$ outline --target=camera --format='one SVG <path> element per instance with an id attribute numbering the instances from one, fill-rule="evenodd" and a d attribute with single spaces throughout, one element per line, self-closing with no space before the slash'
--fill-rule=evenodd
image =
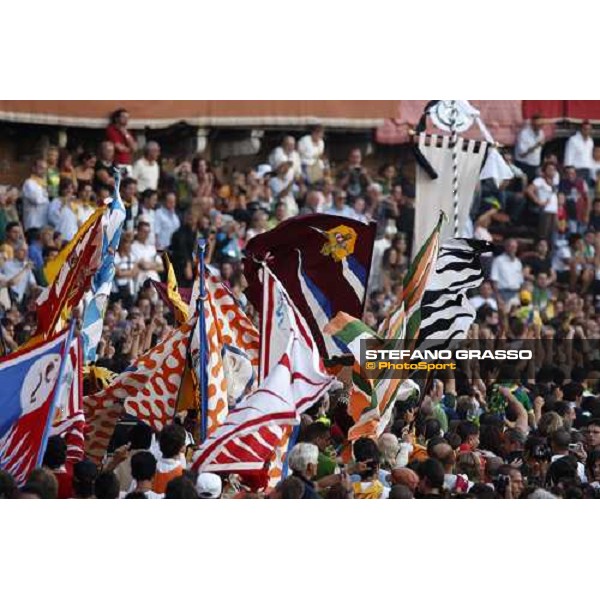
<path id="1" fill-rule="evenodd" d="M 544 444 L 545 445 L 540 445 L 536 446 L 532 449 L 531 456 L 535 459 L 541 461 L 549 462 L 552 456 L 552 452 L 550 447 Z"/>
<path id="2" fill-rule="evenodd" d="M 510 483 L 510 477 L 506 475 L 498 475 L 493 481 L 494 486 L 499 495 L 503 497 L 505 496 L 507 488 Z"/>

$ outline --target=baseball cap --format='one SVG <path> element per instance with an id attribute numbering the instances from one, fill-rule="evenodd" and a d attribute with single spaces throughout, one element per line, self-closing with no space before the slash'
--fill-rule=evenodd
<path id="1" fill-rule="evenodd" d="M 213 473 L 200 473 L 196 481 L 196 490 L 200 498 L 207 499 L 215 499 L 219 498 L 222 492 L 222 482 L 219 476 Z"/>

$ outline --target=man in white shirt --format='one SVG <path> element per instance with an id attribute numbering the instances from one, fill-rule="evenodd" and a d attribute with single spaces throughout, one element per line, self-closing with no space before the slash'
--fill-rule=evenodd
<path id="1" fill-rule="evenodd" d="M 148 189 L 157 190 L 159 181 L 160 171 L 158 160 L 160 155 L 160 147 L 158 143 L 154 141 L 149 141 L 144 148 L 144 156 L 136 161 L 133 166 L 132 177 L 137 180 L 137 189 L 141 193 Z"/>
<path id="2" fill-rule="evenodd" d="M 145 217 L 140 217 L 137 228 L 137 233 L 136 240 L 132 243 L 131 255 L 140 272 L 137 278 L 136 284 L 136 293 L 148 278 L 156 281 L 160 281 L 159 272 L 162 272 L 164 268 L 162 262 L 157 252 L 156 246 L 150 242 L 150 224 L 142 219 Z"/>
<path id="3" fill-rule="evenodd" d="M 323 158 L 324 152 L 324 139 L 323 141 L 324 130 L 322 126 L 314 126 L 310 133 L 302 137 L 298 143 L 298 149 L 303 173 L 310 183 L 318 180 L 322 177 L 324 166 Z"/>
<path id="4" fill-rule="evenodd" d="M 591 171 L 594 165 L 593 157 L 594 145 L 594 141 L 591 135 L 592 129 L 590 122 L 586 120 L 581 125 L 580 130 L 568 139 L 565 149 L 564 162 L 564 166 L 571 166 L 575 167 L 578 176 L 589 182 L 591 175 Z"/>
<path id="5" fill-rule="evenodd" d="M 150 225 L 150 232 L 149 241 L 151 244 L 156 245 L 156 226 L 155 222 L 156 218 L 156 207 L 158 203 L 158 194 L 155 190 L 148 188 L 141 195 L 141 199 L 138 219 L 144 221 Z"/>
<path id="6" fill-rule="evenodd" d="M 555 229 L 556 215 L 558 211 L 558 202 L 557 189 L 555 184 L 556 166 L 552 163 L 546 163 L 540 177 L 535 178 L 526 191 L 526 196 L 533 204 L 534 212 L 539 213 L 538 228 L 538 237 L 541 239 L 549 239 Z"/>
<path id="7" fill-rule="evenodd" d="M 571 436 L 569 432 L 563 429 L 557 431 L 552 434 L 550 442 L 552 451 L 551 464 L 558 460 L 567 456 L 571 456 L 569 449 L 571 440 Z M 577 461 L 577 473 L 582 483 L 586 483 L 587 479 L 583 463 Z"/>
<path id="8" fill-rule="evenodd" d="M 282 144 L 273 151 L 270 156 L 269 161 L 273 170 L 276 171 L 280 164 L 286 162 L 290 162 L 292 166 L 287 175 L 290 180 L 298 179 L 301 175 L 301 165 L 300 156 L 296 149 L 296 142 L 294 137 L 288 135 L 284 137 Z"/>
<path id="9" fill-rule="evenodd" d="M 490 306 L 494 311 L 498 311 L 498 305 L 496 300 L 493 296 L 493 289 L 492 284 L 488 281 L 484 281 L 481 285 L 479 289 L 479 295 L 470 298 L 470 301 L 475 310 L 478 310 L 481 306 L 486 305 Z"/>
<path id="10" fill-rule="evenodd" d="M 534 115 L 531 119 L 530 124 L 522 129 L 518 134 L 515 149 L 515 163 L 527 176 L 530 182 L 534 179 L 541 162 L 542 149 L 545 141 L 545 137 L 542 128 L 540 115 Z"/>
<path id="11" fill-rule="evenodd" d="M 28 247 L 25 243 L 21 243 L 14 249 L 14 258 L 5 262 L 0 271 L 0 276 L 10 289 L 16 301 L 20 304 L 28 293 L 37 287 L 36 281 L 32 271 L 32 265 L 27 259 L 28 251 Z"/>
<path id="12" fill-rule="evenodd" d="M 25 182 L 22 189 L 23 211 L 23 222 L 25 231 L 34 228 L 42 228 L 48 224 L 48 212 L 49 200 L 46 185 L 46 175 L 47 169 L 46 162 L 42 159 L 37 159 L 33 165 L 30 177 Z"/>
<path id="13" fill-rule="evenodd" d="M 491 270 L 491 277 L 497 297 L 501 304 L 510 302 L 516 297 L 524 280 L 522 262 L 517 258 L 518 244 L 515 239 L 510 238 L 505 241 L 505 252 L 493 260 Z"/>
<path id="14" fill-rule="evenodd" d="M 160 207 L 156 212 L 155 217 L 156 245 L 159 251 L 167 249 L 170 246 L 173 233 L 180 227 L 180 220 L 176 212 L 176 195 L 172 192 L 168 192 L 165 197 L 164 206 Z"/>

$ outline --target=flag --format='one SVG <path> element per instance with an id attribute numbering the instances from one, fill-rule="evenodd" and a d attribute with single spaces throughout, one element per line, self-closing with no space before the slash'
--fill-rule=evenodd
<path id="1" fill-rule="evenodd" d="M 307 324 L 293 304 L 283 286 L 266 265 L 262 269 L 263 291 L 263 305 L 261 319 L 261 350 L 259 383 L 264 382 L 274 366 L 278 364 L 287 349 L 290 337 L 297 332 L 302 338 L 308 348 L 316 348 Z M 293 428 L 289 425 L 281 427 L 281 439 L 276 446 L 269 460 L 269 478 L 268 489 L 275 488 L 284 473 L 287 455 L 290 449 L 290 444 L 294 442 Z M 257 435 L 265 437 L 265 432 L 259 430 Z"/>
<path id="2" fill-rule="evenodd" d="M 87 409 L 96 411 L 105 408 L 116 410 L 119 404 L 123 404 L 126 413 L 146 423 L 156 431 L 160 431 L 164 425 L 172 421 L 175 415 L 176 404 L 187 354 L 189 335 L 195 324 L 195 319 L 169 332 L 161 342 L 138 358 L 124 371 L 115 377 L 108 387 L 86 399 Z"/>
<path id="3" fill-rule="evenodd" d="M 117 172 L 113 199 L 104 213 L 102 221 L 103 234 L 102 239 L 101 262 L 91 282 L 91 289 L 87 296 L 83 319 L 82 336 L 84 361 L 89 362 L 95 362 L 97 355 L 97 347 L 102 335 L 102 327 L 108 299 L 110 295 L 115 274 L 114 257 L 117 252 L 126 215 L 125 208 L 119 193 L 120 176 Z"/>
<path id="4" fill-rule="evenodd" d="M 7 357 L 0 359 L 0 469 L 7 471 L 14 477 L 18 485 L 23 485 L 32 469 L 41 464 L 47 441 L 56 396 L 55 391 L 66 346 L 70 336 L 67 330 L 43 342 L 39 342 L 29 348 L 20 350 Z"/>
<path id="5" fill-rule="evenodd" d="M 300 424 L 300 415 L 317 402 L 330 386 L 333 378 L 326 373 L 315 346 L 311 350 L 297 331 L 289 340 L 286 350 L 280 360 L 257 390 L 244 398 L 229 413 L 225 422 L 203 443 L 194 456 L 192 469 L 202 471 L 231 472 L 262 471 L 283 436 L 282 426 L 294 426 Z"/>
<path id="6" fill-rule="evenodd" d="M 349 439 L 354 439 L 366 435 L 377 435 L 383 431 L 391 416 L 391 410 L 397 399 L 406 399 L 413 391 L 412 383 L 402 383 L 399 379 L 387 377 L 385 371 L 375 380 L 368 378 L 360 366 L 360 343 L 365 340 L 376 340 L 382 343 L 386 340 L 397 340 L 386 345 L 392 348 L 400 349 L 406 344 L 413 344 L 413 337 L 420 323 L 420 305 L 434 266 L 439 247 L 439 237 L 444 215 L 440 213 L 438 222 L 413 260 L 403 282 L 403 290 L 400 302 L 386 317 L 380 326 L 377 334 L 358 319 L 342 312 L 329 322 L 325 330 L 346 346 L 355 358 L 352 373 L 352 387 L 349 398 L 348 412 L 355 422 L 355 426 L 349 431 Z"/>
<path id="7" fill-rule="evenodd" d="M 257 236 L 248 242 L 244 262 L 244 271 L 248 284 L 246 294 L 255 307 L 261 312 L 263 291 L 258 275 L 262 262 L 266 260 L 272 272 L 279 280 L 306 321 L 322 356 L 328 358 L 347 354 L 347 349 L 338 341 L 323 333 L 326 324 L 340 311 L 358 318 L 362 316 L 376 230 L 375 222 L 367 225 L 355 220 L 331 215 L 311 215 L 288 219 L 271 231 Z"/>
<path id="8" fill-rule="evenodd" d="M 163 259 L 167 280 L 166 284 L 161 282 L 152 281 L 153 286 L 157 291 L 166 306 L 170 308 L 174 315 L 175 321 L 179 324 L 186 322 L 189 316 L 189 307 L 191 296 L 191 289 L 187 288 L 179 288 L 173 267 L 167 253 L 163 253 Z"/>
<path id="9" fill-rule="evenodd" d="M 93 275 L 99 267 L 102 249 L 102 210 L 98 210 L 91 216 L 64 251 L 59 255 L 60 261 L 52 268 L 57 270 L 56 275 L 50 285 L 42 291 L 37 300 L 37 323 L 36 336 L 46 337 L 52 334 L 61 316 L 65 319 L 69 316 L 71 310 L 79 304 L 85 292 L 89 289 Z"/>
<path id="10" fill-rule="evenodd" d="M 85 419 L 83 407 L 82 341 L 78 336 L 71 344 L 66 361 L 66 365 L 53 418 L 50 435 L 59 435 L 64 438 L 67 445 L 67 462 L 74 463 L 81 461 L 85 456 L 84 444 L 85 428 Z"/>
<path id="11" fill-rule="evenodd" d="M 469 221 L 469 216 L 484 157 L 488 146 L 487 142 L 478 142 L 472 139 L 467 141 L 460 137 L 453 149 L 450 136 L 428 135 L 423 132 L 418 136 L 418 147 L 421 153 L 438 174 L 438 178 L 434 179 L 423 169 L 416 169 L 416 191 L 413 242 L 412 247 L 414 252 L 421 248 L 429 234 L 440 211 L 444 211 L 450 218 L 442 226 L 440 236 L 442 242 L 455 237 L 454 226 L 454 188 L 457 187 L 458 199 L 458 234 L 461 235 Z M 457 179 L 454 182 L 453 157 L 455 153 L 458 168 Z"/>
<path id="12" fill-rule="evenodd" d="M 420 311 L 420 324 L 416 339 L 416 348 L 439 349 L 447 349 L 452 341 L 464 338 L 475 317 L 475 311 L 467 297 L 467 290 L 478 288 L 484 280 L 480 257 L 482 253 L 490 252 L 494 246 L 488 242 L 469 239 L 453 239 L 442 243 L 435 269 L 422 299 Z"/>
<path id="13" fill-rule="evenodd" d="M 258 330 L 241 308 L 231 292 L 221 280 L 216 270 L 207 265 L 205 278 L 206 298 L 203 303 L 206 327 L 208 362 L 207 435 L 211 434 L 218 426 L 225 422 L 229 407 L 234 405 L 251 390 L 256 381 L 259 363 L 259 337 Z M 198 407 L 196 394 L 191 399 L 188 395 L 180 400 L 178 406 L 179 410 Z M 199 337 L 197 324 L 191 346 L 192 359 L 197 360 L 197 353 Z M 199 286 L 196 283 L 189 306 L 196 306 Z"/>
<path id="14" fill-rule="evenodd" d="M 123 412 L 123 401 L 109 397 L 98 397 L 97 393 L 109 386 L 117 375 L 102 367 L 91 365 L 83 368 L 85 386 L 88 393 L 83 399 L 83 408 L 86 421 L 85 440 L 85 454 L 98 465 L 104 457 L 116 425 Z"/>

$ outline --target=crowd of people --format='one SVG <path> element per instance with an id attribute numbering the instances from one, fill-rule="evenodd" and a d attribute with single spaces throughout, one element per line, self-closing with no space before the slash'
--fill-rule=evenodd
<path id="1" fill-rule="evenodd" d="M 597 315 L 600 296 L 600 148 L 595 148 L 590 124 L 585 121 L 567 142 L 563 159 L 547 151 L 541 118 L 534 116 L 519 134 L 514 149 L 502 149 L 513 179 L 480 181 L 473 200 L 470 236 L 498 244 L 495 257 L 483 257 L 486 279 L 471 300 L 477 316 L 468 334 L 469 342 L 493 347 L 528 342 L 536 344 L 535 360 L 500 370 L 482 360 L 462 364 L 453 378 L 440 373 L 419 402 L 398 402 L 387 430 L 378 439 L 360 438 L 348 456 L 345 440 L 352 422 L 347 413 L 348 382 L 329 394 L 303 416 L 298 441 L 288 455 L 289 474 L 274 489 L 265 491 L 265 482 L 250 478 L 191 473 L 187 468 L 194 439 L 187 422 L 166 426 L 158 436 L 144 423 L 132 424 L 101 467 L 86 459 L 74 465 L 68 463 L 65 442 L 59 437 L 50 438 L 43 463 L 19 490 L 8 474 L 0 472 L 0 498 L 260 498 L 600 498 L 600 321 Z M 116 110 L 97 153 L 82 149 L 76 152 L 50 146 L 34 164 L 22 188 L 7 186 L 0 196 L 0 300 L 2 348 L 7 355 L 28 340 L 35 328 L 36 298 L 47 283 L 44 269 L 95 210 L 113 196 L 116 171 L 122 171 L 120 193 L 127 211 L 125 230 L 115 257 L 116 274 L 96 363 L 118 373 L 172 330 L 175 322 L 151 283 L 165 277 L 162 253 L 168 253 L 181 289 L 193 286 L 197 238 L 208 239 L 207 257 L 251 318 L 257 315 L 245 297 L 241 261 L 247 241 L 295 215 L 325 213 L 378 224 L 364 322 L 375 329 L 402 295 L 403 279 L 410 264 L 415 205 L 414 186 L 397 163 L 368 169 L 359 148 L 352 149 L 345 164 L 334 171 L 329 165 L 323 127 L 316 126 L 298 140 L 287 134 L 265 160 L 246 171 L 222 172 L 201 155 L 165 161 L 158 143 L 150 141 L 140 149 L 128 127 L 128 112 Z"/>

